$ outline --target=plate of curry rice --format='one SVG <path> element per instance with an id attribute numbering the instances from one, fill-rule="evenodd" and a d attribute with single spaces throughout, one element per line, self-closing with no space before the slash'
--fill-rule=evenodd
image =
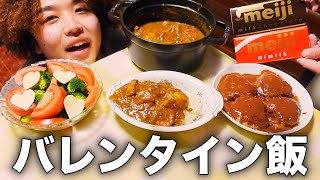
<path id="1" fill-rule="evenodd" d="M 171 132 L 176 132 L 189 130 L 201 126 L 214 118 L 223 109 L 223 100 L 220 93 L 206 84 L 202 81 L 196 78 L 186 74 L 178 72 L 157 70 L 158 71 L 149 71 L 140 73 L 121 80 L 108 89 L 106 96 L 107 101 L 116 114 L 129 123 L 141 128 L 154 131 Z"/>
<path id="2" fill-rule="evenodd" d="M 222 111 L 227 118 L 240 127 L 251 132 L 264 135 L 273 135 L 278 134 L 280 135 L 293 133 L 305 127 L 310 121 L 313 115 L 313 103 L 309 94 L 303 86 L 295 79 L 286 73 L 274 68 L 265 65 L 249 63 L 243 63 L 230 66 L 220 71 L 216 76 L 211 87 L 216 89 L 223 95 L 224 106 Z"/>

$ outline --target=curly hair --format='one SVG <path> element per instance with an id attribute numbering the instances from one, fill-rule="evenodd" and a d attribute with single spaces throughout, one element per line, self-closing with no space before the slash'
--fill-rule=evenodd
<path id="1" fill-rule="evenodd" d="M 7 48 L 10 51 L 16 56 L 22 58 L 29 58 L 36 55 L 36 41 L 34 37 L 34 33 L 37 26 L 37 20 L 39 13 L 38 9 L 40 8 L 40 0 L 0 0 L 0 37 L 2 42 Z M 102 31 L 110 21 L 108 22 L 107 13 L 113 4 L 117 2 L 117 0 L 82 0 L 91 8 L 98 18 L 100 22 Z"/>

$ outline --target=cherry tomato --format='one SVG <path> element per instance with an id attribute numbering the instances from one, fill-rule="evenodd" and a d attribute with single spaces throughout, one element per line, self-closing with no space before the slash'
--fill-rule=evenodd
<path id="1" fill-rule="evenodd" d="M 36 105 L 34 102 L 28 110 L 24 110 L 18 107 L 11 103 L 11 97 L 16 94 L 21 94 L 26 90 L 21 86 L 19 86 L 9 91 L 6 97 L 6 104 L 9 109 L 10 110 L 14 113 L 20 116 L 25 116 L 30 115 L 36 106 Z"/>
<path id="2" fill-rule="evenodd" d="M 53 73 L 56 70 L 60 70 L 64 72 L 69 71 L 75 72 L 77 77 L 83 80 L 85 83 L 89 94 L 85 101 L 85 106 L 86 108 L 93 107 L 93 103 L 96 99 L 96 91 L 94 87 L 95 87 L 95 76 L 93 72 L 90 68 L 86 67 L 83 67 L 79 65 L 66 63 L 62 62 L 52 61 L 53 60 L 48 60 L 47 63 L 47 65 L 49 72 Z M 55 81 L 54 77 L 51 84 L 57 84 L 56 79 Z"/>
<path id="3" fill-rule="evenodd" d="M 32 113 L 30 115 L 31 118 L 36 119 L 45 119 L 54 117 L 62 111 L 64 107 L 64 105 L 63 101 L 67 94 L 64 89 L 54 84 L 50 84 L 50 85 L 40 101 L 39 102 Z"/>
<path id="4" fill-rule="evenodd" d="M 59 70 L 64 72 L 69 71 L 71 67 L 70 67 L 68 63 L 59 62 L 50 60 L 48 60 L 47 63 L 48 70 L 52 75 L 54 71 Z"/>
<path id="5" fill-rule="evenodd" d="M 72 71 L 76 73 L 77 77 L 83 80 L 88 88 L 89 85 L 90 86 L 94 86 L 95 84 L 95 78 L 94 74 L 90 68 L 84 67 L 74 67 L 73 66 Z"/>
<path id="6" fill-rule="evenodd" d="M 55 70 L 59 70 L 64 72 L 69 71 L 75 72 L 78 78 L 82 79 L 85 82 L 86 86 L 94 86 L 95 82 L 95 78 L 94 74 L 91 69 L 87 67 L 83 67 L 79 65 L 75 64 L 73 64 L 49 60 L 47 61 L 47 65 L 49 72 L 52 73 L 52 75 Z"/>
<path id="7" fill-rule="evenodd" d="M 87 88 L 89 96 L 88 94 L 88 96 L 85 100 L 85 107 L 88 108 L 92 108 L 94 105 L 94 101 L 95 101 L 97 97 L 97 93 L 95 88 L 92 86 L 88 86 Z"/>
<path id="8" fill-rule="evenodd" d="M 25 75 L 30 72 L 43 71 L 47 70 L 46 69 L 46 67 L 38 66 L 30 66 L 23 68 L 17 71 L 15 75 L 14 76 L 14 81 L 17 83 L 15 84 L 22 85 L 22 83 L 24 75 Z"/>
<path id="9" fill-rule="evenodd" d="M 31 125 L 47 125 L 54 124 L 65 121 L 67 119 L 63 118 L 50 118 L 48 119 L 32 119 L 30 122 Z"/>

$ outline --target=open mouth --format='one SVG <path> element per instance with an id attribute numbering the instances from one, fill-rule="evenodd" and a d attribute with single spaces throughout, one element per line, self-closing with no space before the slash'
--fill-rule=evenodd
<path id="1" fill-rule="evenodd" d="M 84 42 L 76 44 L 71 47 L 66 49 L 67 52 L 71 52 L 78 51 L 82 50 L 88 47 L 89 47 L 90 44 L 86 42 Z"/>

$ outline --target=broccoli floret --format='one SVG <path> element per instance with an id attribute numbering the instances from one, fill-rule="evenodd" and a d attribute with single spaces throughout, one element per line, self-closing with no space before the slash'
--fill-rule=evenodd
<path id="1" fill-rule="evenodd" d="M 41 70 L 40 73 L 41 76 L 41 72 L 44 72 L 43 73 L 45 78 L 47 78 L 51 83 L 52 78 L 52 74 L 48 71 L 43 71 L 45 72 L 42 71 Z"/>
<path id="2" fill-rule="evenodd" d="M 30 116 L 22 116 L 20 119 L 20 120 L 22 123 L 29 124 L 32 119 Z"/>
<path id="3" fill-rule="evenodd" d="M 47 72 L 43 71 L 39 71 L 40 75 L 40 79 L 39 82 L 31 89 L 38 90 L 46 90 L 49 86 L 51 82 L 52 76 L 50 73 L 46 71 Z"/>
<path id="4" fill-rule="evenodd" d="M 86 90 L 86 85 L 84 81 L 78 78 L 74 78 L 69 81 L 71 82 L 69 82 L 67 87 L 68 93 L 80 92 L 86 96 L 88 95 L 87 88 Z"/>
<path id="5" fill-rule="evenodd" d="M 79 92 L 73 92 L 75 93 L 70 93 L 68 94 L 73 95 L 76 99 L 80 99 L 85 100 L 86 98 L 86 96 Z"/>
<path id="6" fill-rule="evenodd" d="M 44 90 L 34 90 L 35 94 L 35 102 L 37 105 L 43 96 L 45 92 Z"/>

